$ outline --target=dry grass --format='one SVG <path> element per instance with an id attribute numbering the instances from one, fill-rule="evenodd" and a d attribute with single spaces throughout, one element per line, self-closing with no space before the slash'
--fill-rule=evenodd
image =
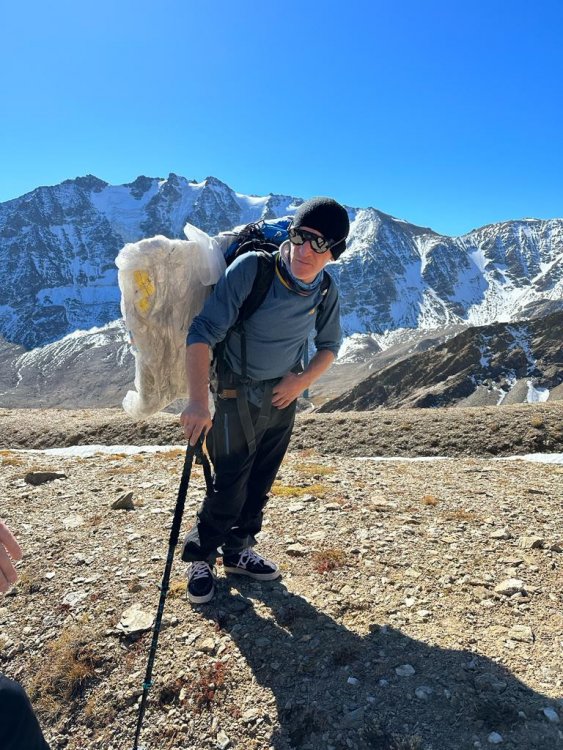
<path id="1" fill-rule="evenodd" d="M 297 472 L 306 476 L 326 476 L 334 474 L 335 469 L 322 464 L 312 463 L 306 463 L 304 464 L 298 464 L 294 467 Z"/>
<path id="2" fill-rule="evenodd" d="M 298 450 L 298 454 L 300 458 L 310 458 L 314 457 L 318 455 L 317 450 L 314 448 L 309 448 L 305 449 Z"/>
<path id="3" fill-rule="evenodd" d="M 315 484 L 305 487 L 296 487 L 279 483 L 275 483 L 270 492 L 275 496 L 286 497 L 301 496 L 309 494 L 322 497 L 329 490 L 321 484 Z"/>
<path id="4" fill-rule="evenodd" d="M 316 571 L 321 574 L 329 572 L 341 567 L 345 564 L 346 556 L 342 549 L 334 548 L 330 548 L 318 551 L 313 554 L 313 566 Z"/>
<path id="5" fill-rule="evenodd" d="M 164 706 L 175 704 L 189 703 L 195 706 L 196 712 L 211 708 L 218 698 L 218 692 L 224 690 L 225 686 L 226 670 L 225 664 L 218 660 L 208 665 L 200 666 L 197 672 L 192 677 L 177 678 L 164 685 L 160 690 L 159 699 L 160 704 Z"/>
<path id="6" fill-rule="evenodd" d="M 462 509 L 458 509 L 453 511 L 448 511 L 444 513 L 444 517 L 446 520 L 455 521 L 465 520 L 466 521 L 475 521 L 479 519 L 479 517 L 476 513 Z"/>
<path id="7" fill-rule="evenodd" d="M 24 462 L 24 458 L 16 454 L 9 450 L 0 450 L 0 458 L 2 458 L 2 466 L 21 466 Z"/>
<path id="8" fill-rule="evenodd" d="M 532 417 L 530 421 L 530 423 L 533 428 L 540 429 L 544 427 L 545 427 L 545 422 L 543 418 L 538 415 Z"/>
<path id="9" fill-rule="evenodd" d="M 224 688 L 226 670 L 223 662 L 218 661 L 200 671 L 197 677 L 190 686 L 190 691 L 198 710 L 202 710 L 206 708 L 210 708 L 212 704 L 216 699 L 217 691 Z"/>
<path id="10" fill-rule="evenodd" d="M 438 504 L 439 500 L 434 496 L 430 494 L 427 494 L 422 497 L 421 501 L 423 505 L 430 506 L 435 506 Z"/>
<path id="11" fill-rule="evenodd" d="M 92 630 L 82 624 L 73 626 L 63 631 L 59 637 L 47 646 L 48 654 L 46 658 L 42 658 L 30 684 L 31 696 L 41 710 L 52 716 L 57 716 L 64 710 L 68 710 L 68 703 L 82 697 L 87 686 L 96 675 L 96 670 L 103 663 L 103 659 L 95 650 L 96 635 Z"/>
<path id="12" fill-rule="evenodd" d="M 31 575 L 28 571 L 24 571 L 18 575 L 18 580 L 16 586 L 17 591 L 27 595 L 35 593 L 41 589 L 40 580 Z"/>
<path id="13" fill-rule="evenodd" d="M 187 582 L 185 578 L 181 579 L 175 579 L 170 582 L 169 587 L 168 596 L 173 599 L 179 599 L 184 597 L 186 593 Z"/>

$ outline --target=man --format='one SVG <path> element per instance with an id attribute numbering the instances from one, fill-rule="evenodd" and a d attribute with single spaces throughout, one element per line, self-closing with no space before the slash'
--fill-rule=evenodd
<path id="1" fill-rule="evenodd" d="M 256 277 L 259 259 L 256 252 L 245 253 L 227 268 L 201 312 L 193 321 L 188 334 L 186 361 L 190 401 L 180 417 L 186 437 L 193 446 L 202 433 L 207 435 L 207 446 L 215 469 L 213 494 L 205 498 L 194 525 L 186 537 L 182 557 L 188 563 L 188 598 L 193 603 L 207 603 L 214 595 L 214 563 L 221 546 L 225 572 L 249 576 L 257 580 L 272 580 L 281 575 L 277 565 L 254 552 L 255 536 L 261 529 L 263 510 L 271 487 L 288 446 L 294 422 L 297 398 L 330 367 L 338 352 L 341 339 L 338 293 L 335 283 L 327 283 L 323 268 L 345 251 L 349 225 L 346 209 L 331 198 L 318 197 L 303 203 L 296 212 L 289 230 L 289 239 L 274 256 L 275 274 L 263 303 L 239 329 L 231 330 Z M 215 414 L 212 422 L 208 406 L 208 390 L 210 350 L 222 340 Z M 301 366 L 308 336 L 314 328 L 316 352 L 304 371 Z"/>
<path id="2" fill-rule="evenodd" d="M 48 746 L 44 739 L 40 728 L 26 693 L 20 685 L 0 674 L 0 750 L 49 750 Z M 22 553 L 20 546 L 6 525 L 0 520 L 0 594 L 5 593 L 17 579 L 17 574 L 12 561 L 21 559 Z"/>

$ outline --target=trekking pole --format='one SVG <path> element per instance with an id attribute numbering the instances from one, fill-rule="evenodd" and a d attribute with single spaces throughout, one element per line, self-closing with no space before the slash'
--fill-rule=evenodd
<path id="1" fill-rule="evenodd" d="M 175 550 L 178 540 L 194 456 L 195 454 L 203 467 L 206 484 L 208 489 L 211 487 L 211 471 L 209 462 L 202 449 L 203 438 L 199 438 L 195 446 L 188 445 L 185 458 L 169 540 L 168 554 L 160 589 L 161 590 L 157 613 L 153 630 L 153 635 L 143 687 L 143 692 L 139 712 L 133 750 L 142 750 L 138 744 L 140 734 L 145 711 L 148 692 L 152 685 L 152 673 L 166 597 L 169 587 L 170 576 Z"/>

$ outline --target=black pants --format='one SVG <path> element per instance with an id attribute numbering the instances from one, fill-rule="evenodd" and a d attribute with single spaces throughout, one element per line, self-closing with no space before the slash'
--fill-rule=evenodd
<path id="1" fill-rule="evenodd" d="M 234 554 L 256 543 L 255 535 L 261 530 L 264 507 L 268 500 L 268 494 L 287 450 L 295 418 L 296 401 L 284 409 L 271 408 L 266 428 L 256 435 L 256 452 L 250 453 L 241 424 L 236 399 L 218 399 L 212 427 L 207 436 L 207 447 L 215 470 L 213 495 L 206 496 L 197 515 L 196 523 L 186 536 L 182 557 L 185 562 L 205 560 L 214 565 L 220 546 L 224 555 Z M 252 404 L 248 404 L 252 420 L 256 424 L 260 409 Z"/>
<path id="2" fill-rule="evenodd" d="M 43 737 L 40 727 L 29 700 L 24 690 L 18 683 L 0 675 L 0 750 L 50 750 Z"/>

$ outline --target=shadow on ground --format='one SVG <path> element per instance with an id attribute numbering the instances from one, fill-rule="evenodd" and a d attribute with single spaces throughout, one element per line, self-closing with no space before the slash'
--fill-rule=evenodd
<path id="1" fill-rule="evenodd" d="M 248 663 L 258 683 L 272 691 L 277 704 L 277 718 L 270 705 L 257 706 L 256 716 L 273 724 L 271 746 L 277 750 L 441 750 L 464 750 L 490 746 L 488 738 L 493 731 L 501 735 L 504 750 L 554 750 L 563 748 L 563 731 L 543 715 L 542 710 L 555 702 L 527 687 L 500 664 L 470 651 L 447 650 L 419 642 L 394 629 L 373 623 L 366 637 L 355 634 L 299 596 L 291 594 L 281 582 L 262 584 L 229 578 L 227 591 L 219 590 L 215 603 L 201 608 L 201 614 L 229 634 Z M 409 664 L 416 672 L 410 676 L 399 676 L 394 669 Z M 248 738 L 253 736 L 253 720 L 244 725 Z"/>

